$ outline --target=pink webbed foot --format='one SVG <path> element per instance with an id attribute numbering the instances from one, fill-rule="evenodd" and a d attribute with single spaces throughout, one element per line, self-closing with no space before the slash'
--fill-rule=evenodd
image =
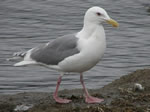
<path id="1" fill-rule="evenodd" d="M 55 92 L 54 91 L 53 97 L 57 103 L 61 103 L 62 104 L 71 102 L 71 100 L 59 98 L 58 95 L 58 89 L 61 82 L 62 76 L 61 74 L 60 77 L 58 79 Z"/>
<path id="2" fill-rule="evenodd" d="M 54 97 L 55 101 L 58 103 L 65 104 L 71 102 L 71 100 L 59 98 L 60 97 Z"/>
<path id="3" fill-rule="evenodd" d="M 102 103 L 100 102 L 104 101 L 104 99 L 100 99 L 92 96 L 87 96 L 85 100 L 87 104 L 88 103 Z"/>

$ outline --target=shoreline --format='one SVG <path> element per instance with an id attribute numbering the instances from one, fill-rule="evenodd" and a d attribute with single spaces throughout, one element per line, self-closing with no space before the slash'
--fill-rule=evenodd
<path id="1" fill-rule="evenodd" d="M 65 90 L 59 91 L 59 95 L 62 97 L 67 98 L 72 100 L 72 102 L 68 104 L 59 104 L 54 101 L 52 97 L 52 93 L 36 92 L 30 92 L 20 93 L 12 95 L 8 95 L 0 94 L 0 112 L 30 112 L 81 112 L 122 112 L 135 112 L 133 111 L 140 112 L 149 112 L 150 110 L 150 69 L 140 69 L 142 70 L 137 70 L 127 75 L 125 75 L 115 80 L 111 83 L 99 89 L 89 90 L 89 93 L 93 96 L 94 96 L 105 99 L 103 100 L 105 101 L 99 104 L 87 104 L 85 103 L 82 89 Z M 134 83 L 138 83 L 140 84 L 145 88 L 142 90 L 135 90 L 134 85 L 136 84 Z"/>

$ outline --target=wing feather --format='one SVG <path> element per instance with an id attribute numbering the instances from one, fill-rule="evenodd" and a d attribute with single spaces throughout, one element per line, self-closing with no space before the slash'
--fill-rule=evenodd
<path id="1" fill-rule="evenodd" d="M 50 42 L 45 45 L 40 46 L 32 50 L 31 55 L 30 57 L 37 62 L 43 63 L 49 65 L 56 65 L 60 62 L 66 58 L 75 54 L 79 53 L 79 51 L 77 47 L 77 44 L 78 38 L 76 38 L 75 34 L 70 34 L 72 35 L 68 35 L 55 39 L 55 40 Z"/>

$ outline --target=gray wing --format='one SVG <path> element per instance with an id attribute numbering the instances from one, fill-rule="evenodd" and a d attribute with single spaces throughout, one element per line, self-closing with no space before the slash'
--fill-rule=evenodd
<path id="1" fill-rule="evenodd" d="M 50 42 L 46 45 L 41 46 L 36 48 L 32 50 L 31 54 L 31 58 L 36 61 L 39 62 L 49 65 L 56 65 L 67 57 L 71 56 L 75 54 L 79 53 L 79 51 L 77 47 L 77 44 L 78 38 L 75 37 L 75 34 L 70 34 L 72 35 L 68 35 L 55 39 L 54 41 Z"/>

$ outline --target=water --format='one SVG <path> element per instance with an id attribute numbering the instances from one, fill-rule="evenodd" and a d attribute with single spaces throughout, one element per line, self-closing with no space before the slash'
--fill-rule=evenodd
<path id="1" fill-rule="evenodd" d="M 107 38 L 107 48 L 103 60 L 96 66 L 91 70 L 85 73 L 84 77 L 87 88 L 100 88 L 121 76 L 140 68 L 149 67 L 150 62 L 149 58 L 150 54 L 150 12 L 147 12 L 146 8 L 150 6 L 149 0 L 83 0 L 79 1 L 71 0 L 26 0 L 22 1 L 18 0 L 1 0 L 0 3 L 0 93 L 9 94 L 14 93 L 31 91 L 50 92 L 54 91 L 56 83 L 58 77 L 58 73 L 43 67 L 34 66 L 26 67 L 13 67 L 14 62 L 9 62 L 5 61 L 6 58 L 10 58 L 13 53 L 14 52 L 27 50 L 31 48 L 46 42 L 57 37 L 78 31 L 82 28 L 83 15 L 88 8 L 95 5 L 103 7 L 107 10 L 109 15 L 120 23 L 120 27 L 116 29 L 111 27 L 110 25 L 104 24 L 106 32 Z M 79 75 L 76 74 L 72 75 L 68 75 L 64 76 L 60 89 L 70 89 L 81 88 L 79 80 Z"/>

